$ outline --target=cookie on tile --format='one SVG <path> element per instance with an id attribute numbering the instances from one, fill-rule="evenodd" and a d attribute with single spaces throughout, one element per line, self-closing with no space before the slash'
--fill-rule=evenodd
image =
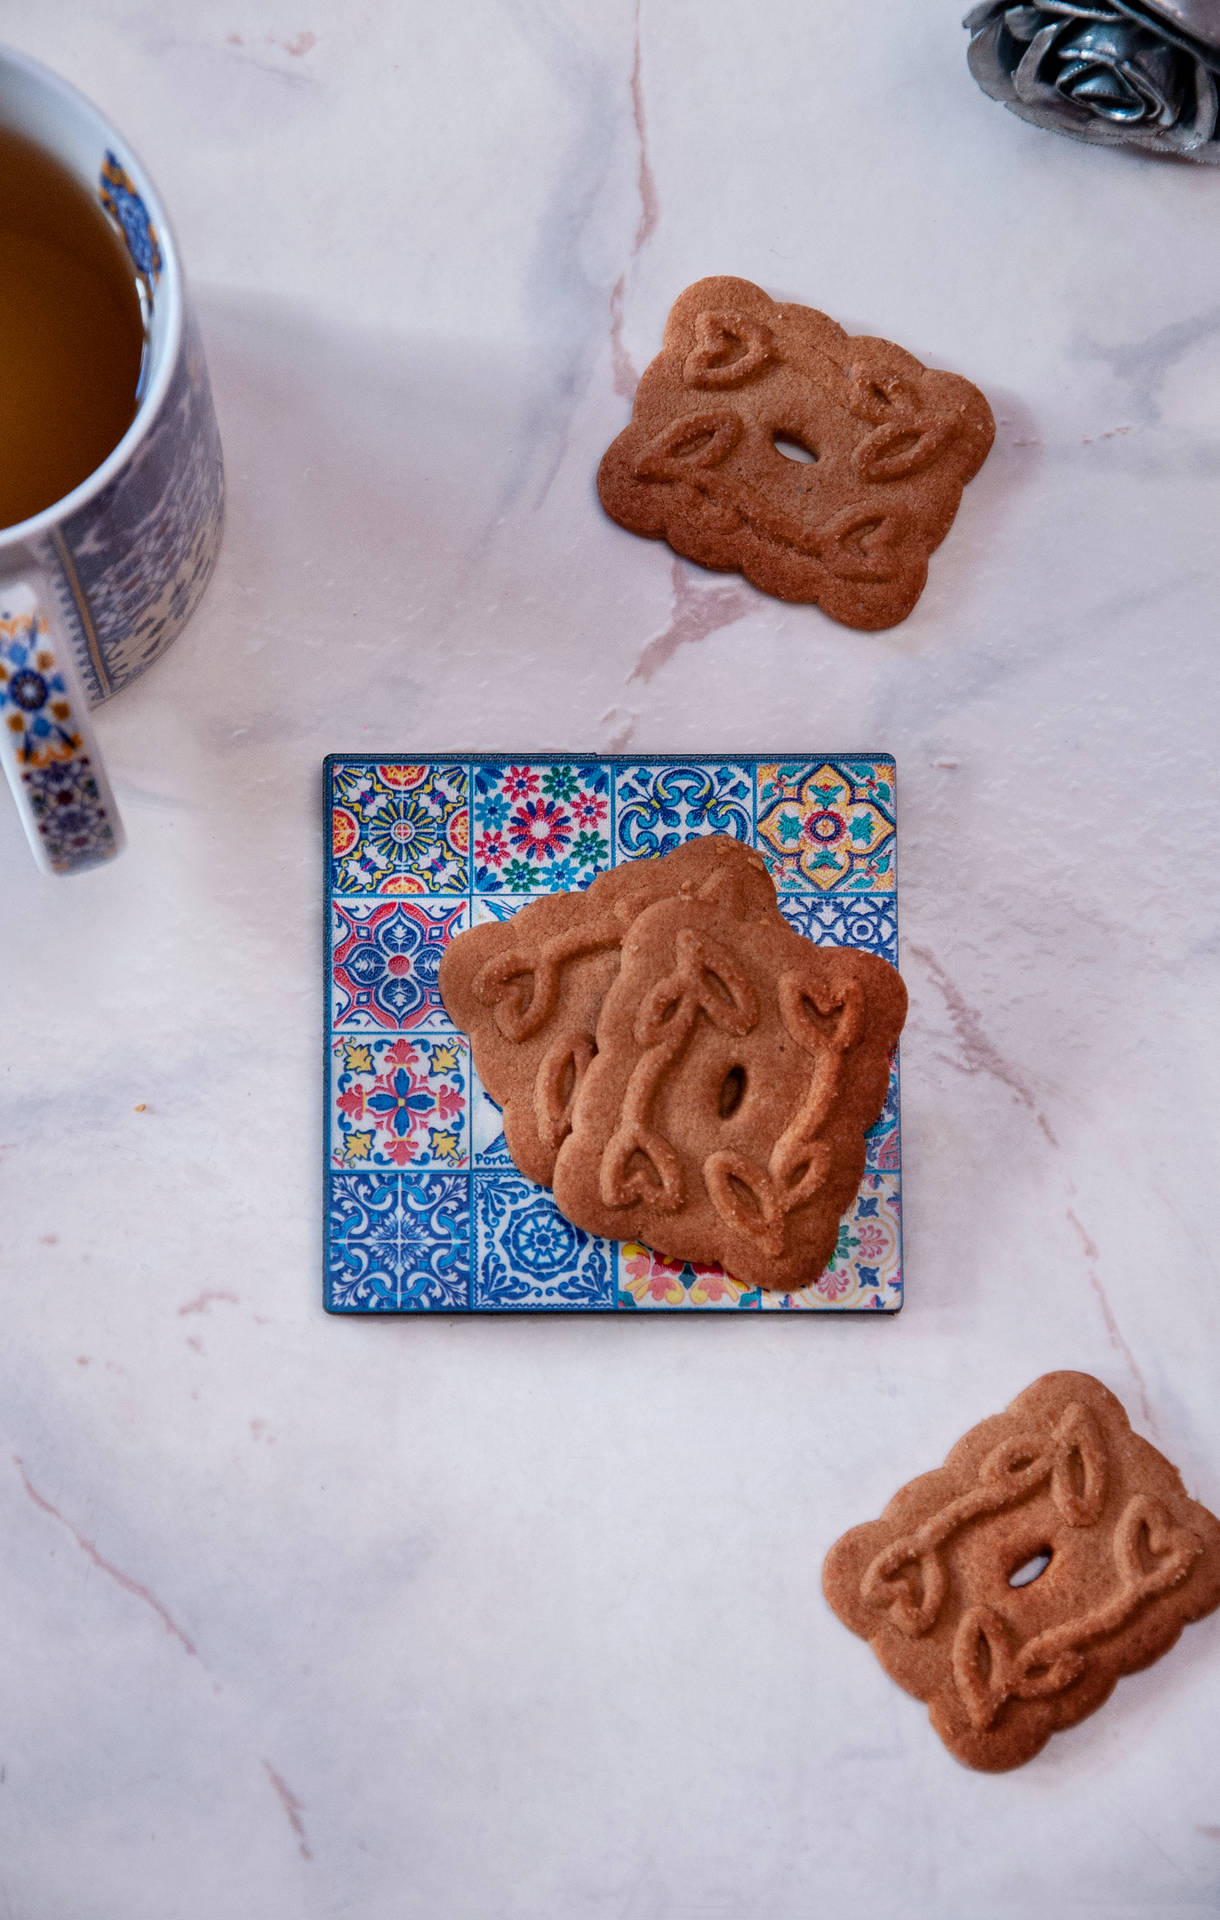
<path id="1" fill-rule="evenodd" d="M 857 1191 L 865 1161 L 865 1134 L 882 1111 L 892 1055 L 905 1015 L 907 991 L 895 969 L 873 954 L 850 948 L 820 948 L 792 930 L 773 900 L 763 907 L 730 885 L 712 880 L 695 893 L 661 899 L 634 917 L 622 943 L 620 964 L 596 1021 L 596 1050 L 584 1069 L 554 1173 L 555 1200 L 565 1216 L 589 1232 L 642 1243 L 670 1259 L 721 1265 L 746 1286 L 793 1292 L 817 1279 L 835 1249 L 840 1218 Z"/>
<path id="2" fill-rule="evenodd" d="M 884 1668 L 901 1686 L 928 1704 L 932 1724 L 951 1753 L 967 1766 L 990 1771 L 1009 1770 L 1032 1758 L 1055 1732 L 1076 1724 L 1106 1701 L 1121 1676 L 1147 1666 L 1173 1646 L 1184 1626 L 1220 1605 L 1220 1520 L 1185 1493 L 1179 1473 L 1159 1451 L 1133 1432 L 1120 1401 L 1092 1376 L 1064 1371 L 1040 1378 L 1001 1414 L 976 1426 L 952 1449 L 943 1466 L 900 1489 L 879 1519 L 853 1529 L 835 1544 L 824 1563 L 823 1586 L 830 1605 L 851 1630 L 869 1641 Z"/>
<path id="3" fill-rule="evenodd" d="M 759 853 L 726 836 L 705 836 L 688 842 L 663 857 L 629 862 L 597 877 L 585 891 L 549 895 L 524 907 L 510 920 L 489 922 L 458 934 L 446 949 L 438 972 L 441 996 L 453 1022 L 471 1037 L 474 1062 L 486 1091 L 503 1109 L 506 1146 L 515 1164 L 527 1177 L 549 1187 L 579 1085 L 596 1051 L 595 1031 L 603 1000 L 618 971 L 622 938 L 639 911 L 666 895 L 696 890 L 717 875 L 731 874 L 730 889 L 760 909 L 775 908 L 775 889 Z"/>
<path id="4" fill-rule="evenodd" d="M 712 277 L 685 289 L 670 311 L 661 350 L 639 382 L 631 423 L 609 447 L 598 472 L 598 491 L 607 514 L 634 533 L 665 540 L 677 553 L 710 568 L 738 571 L 764 592 L 792 602 L 817 602 L 830 617 L 858 629 L 893 626 L 911 612 L 925 584 L 929 556 L 950 530 L 964 487 L 982 465 L 994 437 L 994 419 L 984 395 L 962 376 L 927 368 L 891 341 L 849 334 L 813 308 L 775 300 L 742 278 Z"/>

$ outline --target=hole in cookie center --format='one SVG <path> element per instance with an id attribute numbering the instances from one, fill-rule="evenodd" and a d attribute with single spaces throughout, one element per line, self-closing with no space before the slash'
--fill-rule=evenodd
<path id="1" fill-rule="evenodd" d="M 721 1086 L 718 1105 L 719 1114 L 722 1119 L 728 1119 L 738 1110 L 745 1095 L 746 1077 L 744 1066 L 736 1065 L 729 1070 Z"/>
<path id="2" fill-rule="evenodd" d="M 773 445 L 780 454 L 791 461 L 801 463 L 815 463 L 818 459 L 818 452 L 794 435 L 783 431 L 775 431 L 772 436 Z"/>
<path id="3" fill-rule="evenodd" d="M 1031 1584 L 1045 1572 L 1051 1561 L 1052 1552 L 1049 1546 L 1040 1549 L 1011 1573 L 1008 1578 L 1009 1587 L 1018 1588 Z"/>

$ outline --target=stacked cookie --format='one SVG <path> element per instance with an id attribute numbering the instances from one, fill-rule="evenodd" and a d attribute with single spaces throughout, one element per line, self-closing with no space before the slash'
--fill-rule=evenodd
<path id="1" fill-rule="evenodd" d="M 865 1157 L 864 1135 L 882 1111 L 891 1056 L 905 1017 L 907 993 L 897 972 L 877 956 L 855 949 L 820 949 L 788 926 L 761 856 L 734 839 L 708 836 L 656 859 L 634 862 L 602 875 L 585 892 L 554 895 L 525 907 L 514 919 L 473 928 L 454 939 L 441 962 L 440 989 L 451 1018 L 471 1036 L 475 1064 L 488 1094 L 503 1107 L 506 1145 L 521 1172 L 552 1189 L 561 1212 L 588 1232 L 641 1242 L 669 1259 L 720 1264 L 749 1287 L 792 1291 L 816 1279 L 835 1249 L 839 1220 L 858 1188 Z"/>

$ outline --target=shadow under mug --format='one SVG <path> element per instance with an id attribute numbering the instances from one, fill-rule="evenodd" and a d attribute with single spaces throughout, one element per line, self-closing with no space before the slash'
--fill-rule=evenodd
<path id="1" fill-rule="evenodd" d="M 88 101 L 49 70 L 10 49 L 0 48 L 0 124 L 50 151 L 97 199 L 123 235 L 140 292 L 147 337 L 136 416 L 115 448 L 85 481 L 51 507 L 0 532 L 0 756 L 37 861 L 49 874 L 72 874 L 113 858 L 124 844 L 121 825 L 87 712 L 138 676 L 168 647 L 194 611 L 212 570 L 220 542 L 223 506 L 221 449 L 204 357 L 187 302 L 177 250 L 156 190 L 125 141 Z"/>

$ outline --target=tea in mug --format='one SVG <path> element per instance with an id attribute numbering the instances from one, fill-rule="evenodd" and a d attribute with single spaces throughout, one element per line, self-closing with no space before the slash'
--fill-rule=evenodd
<path id="1" fill-rule="evenodd" d="M 134 417 L 144 344 L 144 327 L 134 270 L 124 242 L 95 197 L 60 162 L 23 136 L 0 126 L 0 528 L 10 527 L 52 505 L 88 477 L 115 447 Z"/>

